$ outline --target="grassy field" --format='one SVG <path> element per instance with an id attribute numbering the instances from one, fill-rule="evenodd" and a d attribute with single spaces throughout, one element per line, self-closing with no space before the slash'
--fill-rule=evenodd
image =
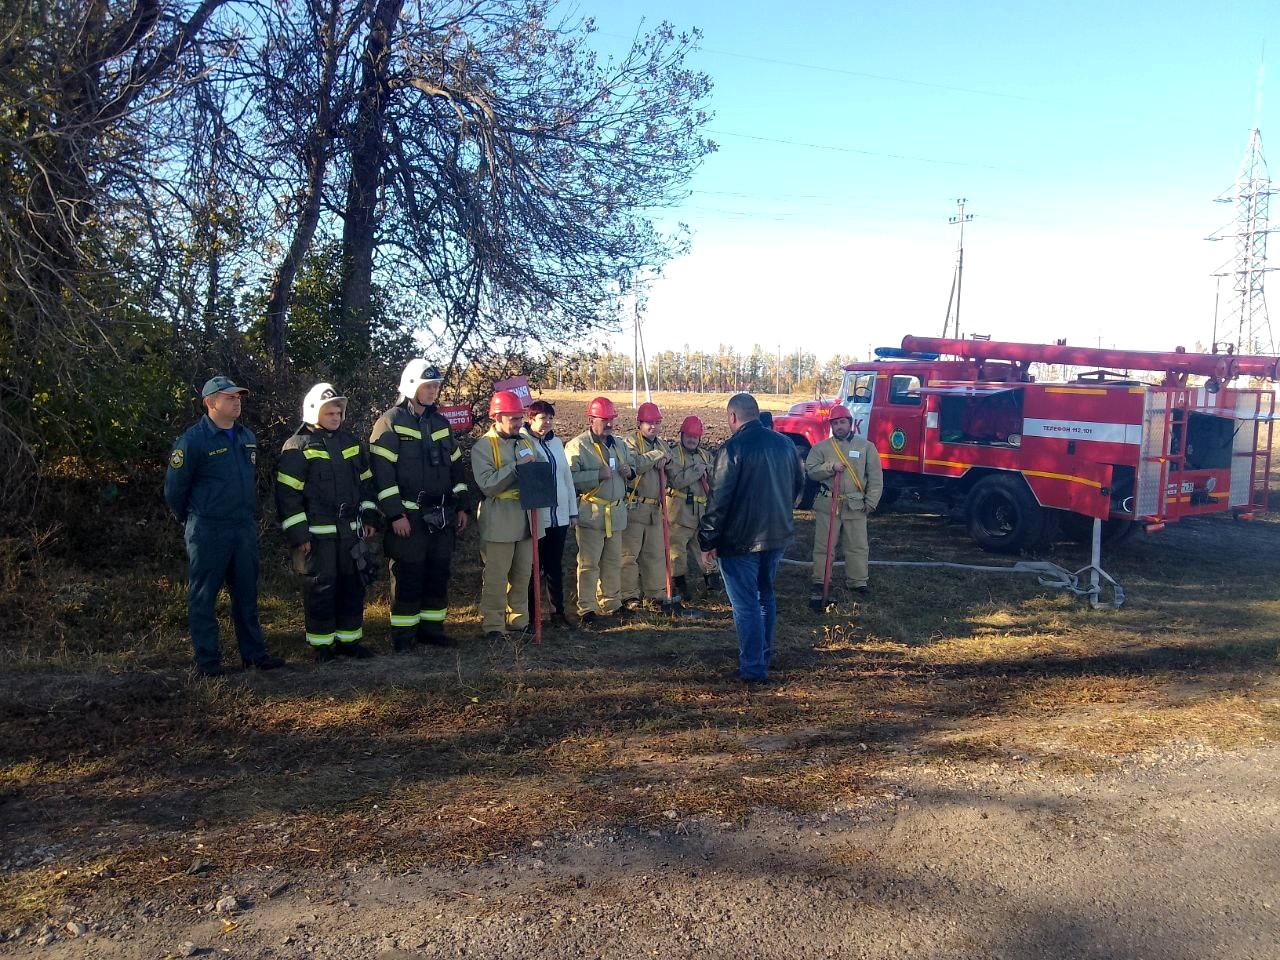
<path id="1" fill-rule="evenodd" d="M 1182 750 L 1239 748 L 1280 738 L 1280 526 L 1273 520 L 1188 522 L 1134 541 L 1103 560 L 1129 594 L 1125 608 L 1108 613 L 1040 587 L 1033 577 L 875 567 L 871 599 L 819 616 L 806 608 L 808 570 L 788 566 L 780 576 L 779 685 L 748 691 L 734 679 L 737 647 L 723 598 L 694 597 L 717 617 L 695 623 L 649 619 L 595 634 L 548 634 L 543 645 L 483 642 L 474 602 L 480 582 L 475 534 L 465 537 L 455 567 L 450 620 L 463 643 L 452 650 L 313 668 L 304 647 L 298 597 L 277 539 L 264 540 L 263 619 L 270 647 L 296 661 L 291 670 L 197 682 L 189 676 L 181 543 L 158 506 L 123 523 L 101 502 L 85 512 L 84 529 L 5 569 L 1 607 L 12 638 L 0 651 L 0 913 L 39 916 L 64 898 L 89 894 L 126 901 L 204 899 L 232 871 L 269 864 L 285 868 L 380 862 L 405 871 L 424 863 L 473 861 L 573 828 L 604 824 L 664 831 L 692 815 L 732 821 L 763 805 L 810 812 L 857 800 L 887 770 L 905 763 L 1025 762 L 1053 769 L 1102 770 Z M 935 512 L 912 506 L 871 520 L 872 559 L 993 561 Z M 703 414 L 714 436 L 723 436 L 723 397 L 659 397 L 671 428 L 689 411 Z M 386 582 L 374 588 L 366 616 L 372 646 L 388 649 Z M 579 432 L 586 394 L 557 394 L 563 435 Z M 1085 564 L 1085 548 L 1064 541 L 1044 554 L 1069 569 Z M 808 555 L 813 518 L 800 511 L 794 558 Z"/>

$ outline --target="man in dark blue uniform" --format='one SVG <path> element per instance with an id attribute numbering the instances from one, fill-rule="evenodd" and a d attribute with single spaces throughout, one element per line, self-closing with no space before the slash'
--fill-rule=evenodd
<path id="1" fill-rule="evenodd" d="M 230 593 L 236 637 L 244 666 L 267 670 L 283 666 L 284 661 L 267 653 L 259 621 L 257 597 L 259 558 L 256 525 L 256 438 L 252 432 L 239 424 L 242 396 L 248 392 L 224 376 L 215 376 L 204 385 L 201 396 L 207 413 L 178 439 L 170 454 L 164 492 L 167 503 L 178 520 L 185 525 L 185 539 L 189 560 L 188 615 L 197 673 L 207 677 L 222 675 L 215 608 L 217 596 L 225 582 Z"/>

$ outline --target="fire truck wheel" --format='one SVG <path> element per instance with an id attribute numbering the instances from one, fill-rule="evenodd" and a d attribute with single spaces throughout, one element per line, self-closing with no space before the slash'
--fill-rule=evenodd
<path id="1" fill-rule="evenodd" d="M 807 510 L 812 510 L 816 496 L 820 488 L 819 484 L 812 480 L 806 477 L 804 487 L 796 506 L 798 509 Z"/>
<path id="2" fill-rule="evenodd" d="M 1045 532 L 1045 511 L 1039 505 L 1020 476 L 992 475 L 979 480 L 969 492 L 966 502 L 966 511 L 970 535 L 985 551 L 1008 553 L 1038 544 Z"/>
<path id="3" fill-rule="evenodd" d="M 812 510 L 815 498 L 820 488 L 818 483 L 810 479 L 806 474 L 803 488 L 799 498 L 796 503 L 796 508 L 803 510 Z M 806 442 L 793 436 L 792 439 L 803 470 L 806 459 L 811 448 Z"/>
<path id="4" fill-rule="evenodd" d="M 877 512 L 883 512 L 893 507 L 900 499 L 903 491 L 901 487 L 886 484 L 883 489 Z"/>

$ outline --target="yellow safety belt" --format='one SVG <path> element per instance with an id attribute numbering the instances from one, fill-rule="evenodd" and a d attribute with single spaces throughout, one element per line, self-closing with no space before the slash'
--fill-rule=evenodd
<path id="1" fill-rule="evenodd" d="M 865 489 L 856 472 L 836 441 L 832 436 L 831 443 L 838 457 L 845 465 L 859 492 L 865 496 Z M 847 499 L 843 494 L 840 499 Z"/>
<path id="2" fill-rule="evenodd" d="M 501 469 L 501 459 L 499 438 L 496 433 L 489 433 L 489 438 L 491 443 L 495 465 L 495 470 Z M 519 499 L 519 492 L 518 487 L 492 495 L 492 499 Z M 536 459 L 536 453 L 526 440 L 521 439 Z"/>
<path id="3" fill-rule="evenodd" d="M 677 449 L 681 468 L 683 469 L 685 465 L 685 450 L 682 442 L 677 445 Z M 696 503 L 707 503 L 707 497 L 694 494 L 691 496 Z M 669 494 L 678 497 L 685 496 L 679 490 L 674 487 L 668 487 Z M 698 451 L 700 461 L 709 465 L 701 450 Z"/>
<path id="4" fill-rule="evenodd" d="M 618 503 L 600 498 L 596 495 L 603 484 L 598 484 L 593 489 L 580 495 L 580 499 L 603 506 L 605 518 L 605 534 L 606 540 L 612 536 L 612 509 Z M 593 445 L 600 457 L 602 466 L 607 465 L 608 460 L 603 449 L 598 441 L 593 441 Z"/>

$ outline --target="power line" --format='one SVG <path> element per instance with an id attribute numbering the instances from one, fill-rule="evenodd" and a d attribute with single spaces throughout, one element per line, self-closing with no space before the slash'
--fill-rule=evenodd
<path id="1" fill-rule="evenodd" d="M 974 95 L 994 97 L 1032 103 L 1065 107 L 1071 105 L 1045 99 L 1007 93 L 988 91 L 893 76 L 872 73 L 810 63 L 784 60 L 720 50 L 706 49 L 707 53 L 795 68 L 845 75 Z"/>
<path id="2" fill-rule="evenodd" d="M 701 48 L 700 52 L 780 66 L 876 80 L 981 96 L 993 97 L 1037 104 L 1070 107 L 1071 104 L 1023 95 L 983 90 L 889 75 L 884 75 L 815 63 L 786 60 L 711 48 Z M 598 35 L 634 41 L 635 35 L 600 31 Z"/>
<path id="3" fill-rule="evenodd" d="M 718 136 L 725 136 L 790 146 L 850 154 L 951 166 L 1041 175 L 1045 172 L 1018 168 L 916 156 L 904 155 L 824 144 L 791 140 L 719 130 L 707 129 L 708 133 Z"/>

